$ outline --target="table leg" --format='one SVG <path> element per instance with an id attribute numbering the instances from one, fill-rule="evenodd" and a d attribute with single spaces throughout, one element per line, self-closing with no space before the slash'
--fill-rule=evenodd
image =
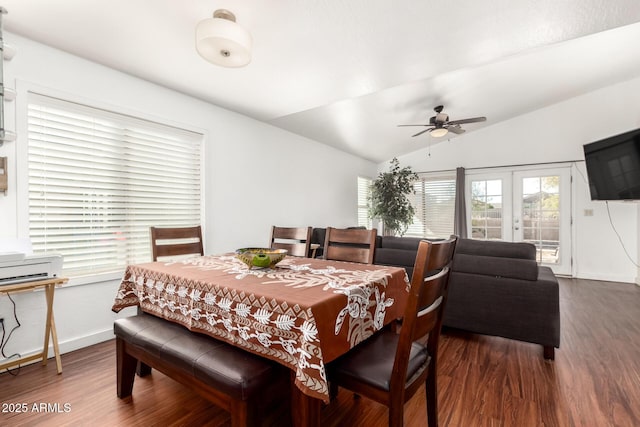
<path id="1" fill-rule="evenodd" d="M 51 317 L 53 301 L 53 298 L 51 294 L 53 286 L 51 285 L 45 286 L 45 291 L 47 307 L 45 326 L 44 341 L 42 355 L 42 364 L 47 366 L 49 340 L 51 329 Z"/>
<path id="2" fill-rule="evenodd" d="M 53 309 L 53 304 L 55 285 L 52 284 L 45 287 L 47 306 L 47 317 L 46 321 L 43 354 L 43 365 L 47 365 L 49 337 L 51 336 L 54 350 L 54 354 L 56 361 L 58 375 L 61 374 L 62 370 L 61 360 L 55 323 Z"/>
<path id="3" fill-rule="evenodd" d="M 295 372 L 292 371 L 291 378 L 291 397 L 292 401 L 291 410 L 292 422 L 295 427 L 320 427 L 320 417 L 322 401 L 304 394 L 295 384 Z"/>

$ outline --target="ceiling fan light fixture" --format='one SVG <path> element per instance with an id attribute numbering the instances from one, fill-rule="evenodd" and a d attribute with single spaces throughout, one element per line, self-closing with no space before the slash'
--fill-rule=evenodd
<path id="1" fill-rule="evenodd" d="M 442 128 L 437 128 L 433 129 L 430 133 L 433 137 L 437 137 L 436 138 L 445 136 L 448 133 L 448 129 L 446 128 L 440 127 Z"/>
<path id="2" fill-rule="evenodd" d="M 437 115 L 430 117 L 428 124 L 402 124 L 397 126 L 412 126 L 425 127 L 427 128 L 411 136 L 416 137 L 426 132 L 430 132 L 433 137 L 438 138 L 443 137 L 450 132 L 457 135 L 465 133 L 465 130 L 460 126 L 461 124 L 482 122 L 486 121 L 486 117 L 477 117 L 458 120 L 449 120 L 448 114 L 442 112 L 444 106 L 440 105 L 433 108 Z"/>
<path id="3" fill-rule="evenodd" d="M 206 60 L 216 65 L 233 68 L 242 67 L 248 64 L 251 60 L 252 37 L 248 31 L 235 22 L 236 19 L 233 13 L 224 9 L 220 9 L 215 11 L 212 18 L 206 19 L 199 22 L 196 28 L 196 48 L 198 53 Z"/>

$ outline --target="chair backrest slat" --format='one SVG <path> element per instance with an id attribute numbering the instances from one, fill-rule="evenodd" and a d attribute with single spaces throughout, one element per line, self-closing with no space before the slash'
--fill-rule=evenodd
<path id="1" fill-rule="evenodd" d="M 370 230 L 366 229 L 338 229 L 327 226 L 325 239 L 324 256 L 326 260 L 337 260 L 367 264 L 372 264 L 374 258 L 375 242 L 377 235 L 377 231 L 375 228 Z"/>
<path id="2" fill-rule="evenodd" d="M 174 227 L 170 228 L 160 227 L 150 227 L 152 256 L 153 261 L 157 261 L 160 257 L 173 257 L 181 255 L 204 255 L 201 226 L 195 226 L 191 227 Z"/>
<path id="3" fill-rule="evenodd" d="M 444 267 L 438 274 L 429 277 L 425 279 L 425 285 L 421 293 L 418 298 L 418 312 L 416 313 L 415 324 L 411 336 L 411 341 L 417 340 L 427 335 L 433 330 L 437 323 L 440 314 L 440 310 L 444 307 L 445 287 L 447 283 L 449 272 L 448 267 Z"/>
<path id="4" fill-rule="evenodd" d="M 272 226 L 270 243 L 270 247 L 274 249 L 286 249 L 289 255 L 303 257 L 309 256 L 309 251 L 312 231 L 312 227 L 282 227 Z"/>
<path id="5" fill-rule="evenodd" d="M 451 236 L 449 239 L 431 242 L 431 251 L 427 263 L 426 272 L 431 272 L 435 270 L 439 270 L 451 263 L 457 240 L 457 236 Z"/>

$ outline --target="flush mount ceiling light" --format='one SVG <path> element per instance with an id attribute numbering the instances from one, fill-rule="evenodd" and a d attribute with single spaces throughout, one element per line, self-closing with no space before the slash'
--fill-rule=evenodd
<path id="1" fill-rule="evenodd" d="M 201 57 L 214 64 L 226 67 L 241 67 L 247 65 L 251 60 L 251 53 L 252 39 L 250 34 L 236 22 L 235 14 L 223 8 L 215 11 L 212 18 L 206 19 L 199 22 L 196 28 L 196 48 Z"/>
<path id="2" fill-rule="evenodd" d="M 431 136 L 436 137 L 442 137 L 446 135 L 448 133 L 448 129 L 446 128 L 434 128 L 430 133 Z"/>

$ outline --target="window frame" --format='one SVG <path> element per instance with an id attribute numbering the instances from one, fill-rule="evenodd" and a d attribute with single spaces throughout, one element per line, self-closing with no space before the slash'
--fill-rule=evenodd
<path id="1" fill-rule="evenodd" d="M 200 135 L 200 151 L 199 155 L 200 163 L 200 198 L 199 202 L 200 210 L 199 215 L 204 236 L 206 228 L 205 208 L 206 204 L 206 184 L 204 163 L 206 142 L 208 138 L 208 132 L 196 126 L 179 122 L 165 117 L 161 117 L 145 112 L 100 101 L 66 92 L 63 92 L 28 82 L 17 80 L 15 85 L 17 94 L 15 111 L 16 131 L 18 137 L 16 144 L 16 234 L 19 239 L 30 239 L 29 208 L 29 181 L 28 136 L 28 109 L 30 93 L 58 99 L 118 115 L 127 116 L 165 126 L 172 127 Z M 123 270 L 95 273 L 70 277 L 69 285 L 78 285 L 105 282 L 120 279 L 124 269 Z"/>

